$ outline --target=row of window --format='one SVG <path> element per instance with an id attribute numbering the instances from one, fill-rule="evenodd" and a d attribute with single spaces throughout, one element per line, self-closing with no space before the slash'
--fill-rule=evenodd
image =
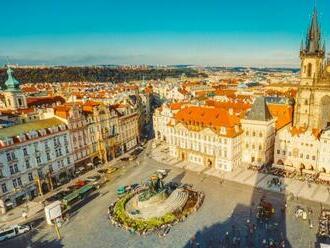
<path id="1" fill-rule="evenodd" d="M 251 135 L 253 137 L 257 136 L 257 133 L 254 131 L 251 132 L 251 133 L 247 130 L 245 133 L 246 136 L 250 136 Z M 261 132 L 259 132 L 258 136 L 261 137 L 263 137 L 263 133 Z"/>
<path id="2" fill-rule="evenodd" d="M 17 155 L 16 157 L 15 151 L 11 151 L 6 153 L 6 157 L 8 162 L 12 161 L 17 159 Z M 54 142 L 54 146 L 61 146 L 60 137 L 54 137 L 53 142 Z M 23 147 L 22 149 L 24 157 L 25 156 L 29 156 L 28 151 L 26 147 Z M 67 152 L 68 150 L 68 140 L 66 134 L 64 137 L 64 143 L 66 147 Z M 44 143 L 45 149 L 48 150 L 49 148 L 48 140 L 47 139 Z M 36 142 L 33 144 L 36 151 L 38 151 L 38 145 L 40 145 Z"/>
<path id="3" fill-rule="evenodd" d="M 315 155 L 309 156 L 311 155 L 307 154 L 304 156 L 305 155 L 301 153 L 300 152 L 299 157 L 303 159 L 303 158 L 307 159 L 307 160 L 311 158 L 314 162 L 316 160 L 316 156 Z M 287 153 L 284 149 L 282 152 L 282 155 L 286 155 Z M 291 155 L 292 157 L 292 154 L 290 150 L 288 153 L 289 158 Z M 281 151 L 279 150 L 277 150 L 277 154 L 280 155 L 281 153 Z M 294 157 L 296 157 L 295 155 Z"/>
<path id="4" fill-rule="evenodd" d="M 23 186 L 22 181 L 20 177 L 19 177 L 17 178 L 16 178 L 12 180 L 12 184 L 14 188 L 22 187 Z M 8 189 L 6 183 L 2 183 L 4 184 L 1 184 L 1 188 L 3 193 L 9 192 L 8 191 Z M 34 180 L 32 172 L 30 173 L 28 173 L 28 178 L 31 183 Z"/>
<path id="5" fill-rule="evenodd" d="M 205 141 L 213 142 L 217 142 L 227 144 L 227 139 L 225 138 L 220 138 L 214 135 L 215 136 L 205 135 L 193 132 L 188 132 L 181 130 L 177 131 L 173 129 L 170 129 L 170 133 L 178 135 L 182 137 L 188 138 L 187 137 L 195 139 L 201 139 Z"/>

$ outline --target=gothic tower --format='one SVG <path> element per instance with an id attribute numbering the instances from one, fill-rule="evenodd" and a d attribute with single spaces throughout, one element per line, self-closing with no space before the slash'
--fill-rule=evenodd
<path id="1" fill-rule="evenodd" d="M 301 81 L 298 89 L 295 110 L 294 125 L 300 127 L 321 129 L 326 127 L 330 121 L 330 112 L 326 109 L 330 107 L 330 99 L 327 98 L 330 96 L 330 81 L 324 77 L 325 65 L 325 47 L 324 42 L 322 45 L 321 36 L 321 31 L 318 19 L 318 14 L 315 7 L 312 18 L 311 23 L 308 29 L 305 42 L 302 42 L 300 51 L 301 67 Z"/>

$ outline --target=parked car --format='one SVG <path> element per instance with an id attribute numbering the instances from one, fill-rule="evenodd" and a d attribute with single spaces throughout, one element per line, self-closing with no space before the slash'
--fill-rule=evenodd
<path id="1" fill-rule="evenodd" d="M 27 232 L 31 230 L 31 226 L 27 225 L 15 225 L 8 228 L 1 230 L 0 231 L 0 241 L 3 241 L 8 239 L 13 238 L 19 235 Z"/>
<path id="2" fill-rule="evenodd" d="M 101 169 L 97 170 L 98 173 L 103 174 L 107 172 L 107 169 Z"/>
<path id="3" fill-rule="evenodd" d="M 161 179 L 162 178 L 166 177 L 168 173 L 167 170 L 163 169 L 159 169 L 155 172 L 159 175 L 161 175 Z"/>
<path id="4" fill-rule="evenodd" d="M 69 189 L 66 190 L 63 190 L 58 192 L 55 194 L 51 196 L 46 199 L 47 202 L 52 202 L 58 200 L 62 200 L 62 198 L 63 198 L 67 195 L 68 195 L 73 191 Z"/>
<path id="5" fill-rule="evenodd" d="M 134 183 L 130 185 L 132 186 L 131 187 L 133 190 L 139 187 L 140 185 L 138 183 Z"/>
<path id="6" fill-rule="evenodd" d="M 71 190 L 75 190 L 80 188 L 86 185 L 86 181 L 82 180 L 80 180 L 76 181 L 73 185 L 68 186 L 68 189 Z"/>
<path id="7" fill-rule="evenodd" d="M 87 182 L 94 182 L 98 181 L 101 177 L 100 175 L 92 175 L 94 176 L 90 176 L 85 179 Z"/>
<path id="8" fill-rule="evenodd" d="M 126 189 L 125 186 L 121 186 L 117 188 L 117 195 L 120 196 L 124 195 L 126 193 Z"/>
<path id="9" fill-rule="evenodd" d="M 131 155 L 129 158 L 130 161 L 132 161 L 136 159 L 138 157 L 135 155 Z"/>
<path id="10" fill-rule="evenodd" d="M 129 160 L 129 156 L 128 158 L 127 156 L 120 159 L 122 161 L 128 161 Z"/>
<path id="11" fill-rule="evenodd" d="M 160 238 L 161 237 L 165 237 L 169 232 L 171 228 L 168 226 L 164 227 L 166 228 L 160 230 L 158 234 Z"/>
<path id="12" fill-rule="evenodd" d="M 111 174 L 118 170 L 118 168 L 114 167 L 110 167 L 112 168 L 107 169 L 106 173 L 109 174 Z"/>

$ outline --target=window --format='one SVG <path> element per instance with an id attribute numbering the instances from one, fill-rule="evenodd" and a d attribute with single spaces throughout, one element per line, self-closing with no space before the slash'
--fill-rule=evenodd
<path id="1" fill-rule="evenodd" d="M 277 150 L 277 154 L 280 154 L 280 150 Z"/>
<path id="2" fill-rule="evenodd" d="M 11 157 L 10 153 L 6 153 L 7 161 L 11 161 L 12 160 Z"/>
<path id="3" fill-rule="evenodd" d="M 33 176 L 32 172 L 28 174 L 28 177 L 30 182 L 33 181 Z"/>
<path id="4" fill-rule="evenodd" d="M 26 168 L 29 169 L 30 167 L 30 163 L 28 159 L 25 160 Z"/>
<path id="5" fill-rule="evenodd" d="M 71 157 L 67 157 L 67 163 L 70 164 L 71 163 L 70 158 Z"/>
<path id="6" fill-rule="evenodd" d="M 253 130 L 252 136 L 254 137 L 256 134 Z"/>
<path id="7" fill-rule="evenodd" d="M 303 154 L 301 152 L 300 157 L 301 158 L 303 158 Z"/>
<path id="8" fill-rule="evenodd" d="M 311 77 L 312 73 L 312 65 L 310 62 L 307 66 L 307 77 Z"/>
<path id="9" fill-rule="evenodd" d="M 19 186 L 22 186 L 22 182 L 20 176 L 18 179 L 17 177 L 17 182 Z"/>
<path id="10" fill-rule="evenodd" d="M 14 164 L 14 169 L 16 174 L 18 172 L 18 168 L 17 164 Z"/>
<path id="11" fill-rule="evenodd" d="M 306 155 L 306 159 L 309 159 L 309 155 Z"/>
<path id="12" fill-rule="evenodd" d="M 26 148 L 23 148 L 23 152 L 24 156 L 27 156 L 28 155 L 27 150 Z"/>
<path id="13" fill-rule="evenodd" d="M 12 182 L 14 188 L 17 188 L 17 183 L 16 179 L 13 179 Z"/>
<path id="14" fill-rule="evenodd" d="M 1 186 L 3 194 L 4 192 L 5 194 L 8 190 L 5 183 L 4 182 Z"/>
<path id="15" fill-rule="evenodd" d="M 13 166 L 12 165 L 9 167 L 11 175 L 15 174 Z"/>
<path id="16" fill-rule="evenodd" d="M 282 153 L 284 154 L 282 155 L 286 155 L 286 151 L 284 149 Z"/>
<path id="17" fill-rule="evenodd" d="M 41 159 L 38 155 L 36 158 L 38 164 L 42 163 L 41 162 Z"/>
<path id="18" fill-rule="evenodd" d="M 46 153 L 47 161 L 50 161 L 51 160 L 50 153 L 48 152 Z"/>
<path id="19" fill-rule="evenodd" d="M 315 160 L 317 158 L 314 156 L 312 156 L 312 160 Z"/>

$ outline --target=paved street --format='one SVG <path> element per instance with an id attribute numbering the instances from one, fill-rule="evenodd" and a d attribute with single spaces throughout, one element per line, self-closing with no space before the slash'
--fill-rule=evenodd
<path id="1" fill-rule="evenodd" d="M 283 195 L 275 192 L 268 192 L 248 186 L 228 181 L 223 182 L 219 178 L 182 169 L 174 166 L 167 166 L 148 157 L 143 154 L 139 159 L 139 166 L 136 162 L 119 162 L 117 166 L 126 166 L 115 175 L 111 182 L 101 190 L 97 197 L 75 212 L 67 223 L 62 226 L 60 230 L 63 236 L 62 241 L 56 241 L 55 231 L 50 227 L 42 225 L 38 230 L 9 241 L 1 243 L 1 247 L 82 247 L 189 247 L 189 240 L 194 236 L 201 247 L 219 247 L 220 242 L 224 242 L 226 231 L 232 236 L 233 230 L 241 236 L 241 247 L 260 247 L 264 237 L 278 239 L 285 237 L 289 243 L 288 247 L 314 247 L 316 227 L 316 221 L 319 214 L 320 204 L 302 200 L 298 201 L 294 200 L 289 200 L 287 213 L 283 214 L 280 210 L 284 200 Z M 111 225 L 107 219 L 107 206 L 116 199 L 116 190 L 117 186 L 143 181 L 158 168 L 168 168 L 172 170 L 166 180 L 174 180 L 193 184 L 195 188 L 205 192 L 206 196 L 205 201 L 200 210 L 189 217 L 185 222 L 175 225 L 164 239 L 155 235 L 141 236 L 128 233 Z M 255 222 L 255 206 L 263 195 L 275 206 L 276 212 L 272 222 L 267 224 L 267 229 L 265 223 L 256 225 L 256 233 L 248 235 L 247 219 L 251 224 Z M 313 213 L 310 218 L 315 227 L 310 228 L 307 220 L 297 220 L 294 215 L 297 205 L 313 208 Z"/>

